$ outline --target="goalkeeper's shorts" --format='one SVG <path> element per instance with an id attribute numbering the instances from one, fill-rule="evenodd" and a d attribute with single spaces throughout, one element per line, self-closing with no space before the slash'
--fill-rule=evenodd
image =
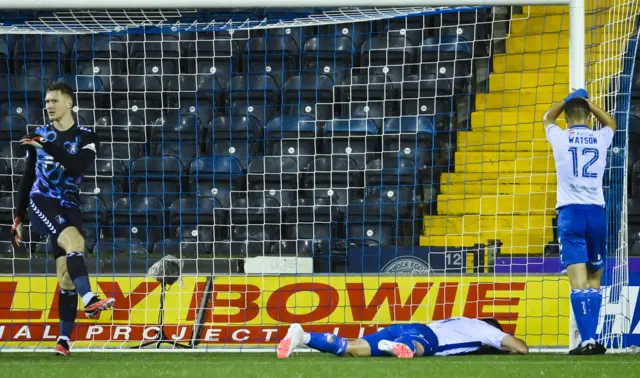
<path id="1" fill-rule="evenodd" d="M 61 206 L 59 200 L 38 196 L 34 196 L 30 198 L 29 207 L 29 220 L 32 230 L 43 235 L 47 235 L 52 243 L 53 251 L 55 258 L 66 255 L 66 251 L 58 245 L 57 240 L 61 232 L 68 227 L 73 226 L 77 228 L 80 233 L 82 233 L 82 215 L 80 209 L 76 207 L 70 208 Z"/>

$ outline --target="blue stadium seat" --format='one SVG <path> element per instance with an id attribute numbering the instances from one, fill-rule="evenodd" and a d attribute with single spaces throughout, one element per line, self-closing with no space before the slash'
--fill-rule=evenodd
<path id="1" fill-rule="evenodd" d="M 27 103 L 15 101 L 10 103 L 6 102 L 0 102 L 0 140 L 8 141 L 12 140 L 16 141 L 20 139 L 28 133 L 27 125 L 43 125 L 43 113 L 42 104 L 31 107 Z"/>
<path id="2" fill-rule="evenodd" d="M 109 91 L 112 75 L 117 76 L 123 74 L 123 63 L 127 56 L 126 43 L 107 35 L 95 34 L 93 35 L 84 35 L 78 36 L 73 46 L 71 68 L 71 73 L 79 75 L 96 76 L 101 79 L 107 91 Z"/>
<path id="3" fill-rule="evenodd" d="M 252 160 L 248 168 L 249 188 L 263 190 L 285 190 L 289 192 L 287 196 L 293 199 L 286 201 L 278 200 L 282 203 L 287 202 L 292 202 L 295 198 L 297 193 L 299 168 L 297 162 L 293 159 L 289 159 L 278 156 L 266 156 L 262 158 L 256 158 Z"/>
<path id="4" fill-rule="evenodd" d="M 338 38 L 339 37 L 346 37 L 352 40 L 356 50 L 359 50 L 365 40 L 371 39 L 372 33 L 372 23 L 368 22 L 360 22 L 356 23 L 346 23 L 334 24 L 318 25 L 318 35 L 322 37 L 325 36 Z"/>
<path id="5" fill-rule="evenodd" d="M 348 156 L 351 161 L 357 165 L 349 169 L 364 170 L 367 162 L 380 158 L 380 133 L 372 120 L 354 119 L 338 119 L 330 122 L 325 125 L 322 141 L 322 147 L 323 153 L 331 154 L 335 156 Z"/>
<path id="6" fill-rule="evenodd" d="M 224 104 L 224 99 L 218 100 L 218 97 L 222 97 L 225 89 L 218 79 L 218 76 L 209 74 L 198 74 L 194 75 L 181 75 L 172 79 L 169 84 L 167 100 L 169 104 L 169 107 L 180 108 L 187 106 L 194 106 L 198 111 L 198 115 L 202 114 L 202 110 L 208 109 L 208 113 L 212 115 L 213 108 L 219 104 Z M 201 123 L 206 126 L 211 120 L 211 115 L 209 115 L 209 119 L 206 120 L 199 117 Z"/>
<path id="7" fill-rule="evenodd" d="M 96 127 L 94 129 L 102 142 L 112 142 L 112 146 L 113 156 L 118 158 L 127 160 L 139 157 L 146 151 L 146 135 L 144 123 L 139 117 L 125 113 L 113 112 L 112 117 L 106 116 L 99 118 L 95 123 Z"/>
<path id="8" fill-rule="evenodd" d="M 270 252 L 272 244 L 280 242 L 280 229 L 279 225 L 271 224 L 267 225 L 249 224 L 247 225 L 238 225 L 232 226 L 231 237 L 229 241 L 214 244 L 216 256 L 218 256 L 218 248 L 225 255 L 248 257 L 262 256 Z M 230 248 L 230 253 L 226 253 L 225 248 Z"/>
<path id="9" fill-rule="evenodd" d="M 318 200 L 320 198 L 326 198 L 326 203 L 334 203 L 340 206 L 346 206 L 353 198 L 362 198 L 364 185 L 364 167 L 360 168 L 358 164 L 350 155 L 333 154 L 329 156 L 320 156 L 308 165 L 303 174 L 301 180 L 302 183 L 300 192 L 300 196 L 308 201 Z"/>
<path id="10" fill-rule="evenodd" d="M 236 116 L 247 117 L 252 116 L 258 119 L 263 126 L 268 120 L 274 117 L 280 110 L 281 104 L 280 89 L 272 77 L 267 75 L 260 74 L 258 75 L 246 75 L 235 76 L 232 80 L 229 88 L 231 100 L 231 115 Z"/>
<path id="11" fill-rule="evenodd" d="M 74 90 L 75 94 L 74 105 L 76 105 L 80 108 L 109 108 L 109 96 L 108 91 L 105 87 L 101 77 L 95 76 L 69 75 L 65 75 L 60 77 L 59 77 L 57 81 L 66 83 L 68 85 Z"/>
<path id="12" fill-rule="evenodd" d="M 428 37 L 422 42 L 421 53 L 423 62 L 450 62 L 448 71 L 453 71 L 453 74 L 449 75 L 458 78 L 468 77 L 471 73 L 471 58 L 473 57 L 472 44 L 461 36 L 442 35 L 439 37 Z"/>
<path id="13" fill-rule="evenodd" d="M 399 215 L 405 219 L 411 214 L 414 206 L 416 195 L 417 185 L 419 185 L 418 174 L 414 162 L 408 159 L 399 159 L 394 162 L 379 160 L 373 161 L 367 165 L 367 168 L 365 173 L 367 190 L 365 198 L 377 201 L 390 201 L 395 203 Z M 392 163 L 391 167 L 388 163 Z"/>
<path id="14" fill-rule="evenodd" d="M 304 44 L 302 56 L 303 71 L 310 71 L 319 75 L 325 75 L 331 78 L 334 83 L 340 83 L 350 70 L 355 64 L 353 58 L 356 48 L 351 38 L 346 36 L 331 37 L 325 36 L 309 38 Z"/>
<path id="15" fill-rule="evenodd" d="M 163 87 L 158 77 L 149 75 L 145 76 L 130 75 L 126 76 L 113 77 L 111 84 L 111 103 L 116 105 L 112 107 L 120 111 L 137 111 L 143 113 L 145 124 L 150 125 L 161 116 L 161 110 L 163 107 Z"/>
<path id="16" fill-rule="evenodd" d="M 151 140 L 151 155 L 154 156 L 176 157 L 182 161 L 184 171 L 188 170 L 193 160 L 200 156 L 200 142 L 204 133 L 200 123 L 195 116 L 188 114 L 171 113 L 159 119 L 152 131 Z"/>
<path id="17" fill-rule="evenodd" d="M 225 211 L 219 207 L 219 203 L 213 198 L 209 197 L 189 197 L 176 200 L 169 207 L 169 223 L 172 227 L 187 225 L 215 225 L 224 223 L 226 216 Z"/>
<path id="18" fill-rule="evenodd" d="M 198 158 L 192 162 L 189 173 L 189 185 L 192 191 L 196 192 L 200 195 L 208 195 L 210 193 L 221 201 L 224 207 L 229 207 L 230 202 L 229 193 L 233 190 L 243 190 L 246 186 L 246 176 L 238 159 L 231 156 L 218 156 L 211 158 Z"/>
<path id="19" fill-rule="evenodd" d="M 222 88 L 226 87 L 230 81 L 232 76 L 241 72 L 239 58 L 241 46 L 238 41 L 228 38 L 218 38 L 210 40 L 200 40 L 190 43 L 187 52 L 187 61 L 188 73 L 193 74 L 213 74 L 217 76 Z"/>
<path id="20" fill-rule="evenodd" d="M 158 198 L 164 204 L 168 205 L 181 196 L 186 191 L 182 184 L 182 164 L 178 158 L 174 157 L 163 156 L 161 157 L 143 157 L 132 161 L 130 168 L 130 183 L 131 193 L 141 195 Z"/>
<path id="21" fill-rule="evenodd" d="M 267 75 L 273 78 L 276 84 L 277 88 L 281 88 L 286 80 L 297 72 L 299 68 L 298 62 L 299 58 L 299 49 L 294 38 L 287 36 L 277 36 L 275 37 L 263 37 L 251 38 L 248 42 L 243 53 L 247 61 L 249 74 L 256 74 Z"/>
<path id="22" fill-rule="evenodd" d="M 382 31 L 392 37 L 399 37 L 406 36 L 411 42 L 413 46 L 419 45 L 424 38 L 423 33 L 427 32 L 426 28 L 430 26 L 430 21 L 429 16 L 413 16 L 415 17 L 399 18 L 394 18 L 382 20 L 379 27 Z"/>
<path id="23" fill-rule="evenodd" d="M 360 247 L 383 246 L 392 246 L 397 245 L 397 225 L 398 215 L 395 203 L 391 201 L 354 201 L 349 206 L 346 213 L 347 221 L 347 243 L 351 246 Z"/>
<path id="24" fill-rule="evenodd" d="M 82 214 L 83 229 L 82 232 L 85 238 L 85 249 L 92 252 L 103 231 L 103 229 L 107 224 L 107 210 L 104 202 L 98 195 L 81 195 L 80 198 L 81 202 L 80 207 Z"/>
<path id="25" fill-rule="evenodd" d="M 414 64 L 416 60 L 414 48 L 410 40 L 404 37 L 373 37 L 363 43 L 361 51 L 361 60 L 360 65 L 363 67 L 369 67 L 369 74 L 374 73 L 385 74 L 391 78 L 393 82 L 401 82 L 404 77 L 410 75 Z"/>
<path id="26" fill-rule="evenodd" d="M 316 154 L 316 138 L 319 134 L 316 127 L 316 122 L 313 118 L 307 117 L 300 117 L 290 116 L 286 117 L 277 117 L 269 121 L 266 128 L 267 139 L 265 155 L 282 156 L 282 167 L 295 167 L 295 172 L 300 172 L 313 160 Z"/>
<path id="27" fill-rule="evenodd" d="M 26 35 L 22 38 L 16 41 L 13 54 L 14 64 L 14 72 L 17 74 L 24 74 L 28 73 L 43 77 L 47 77 L 52 78 L 58 75 L 68 73 L 67 67 L 72 44 L 71 36 L 44 34 L 42 35 Z M 44 66 L 52 67 L 49 69 L 43 69 Z M 48 75 L 55 73 L 53 77 Z"/>
<path id="28" fill-rule="evenodd" d="M 116 241 L 132 244 L 142 243 L 147 251 L 151 251 L 153 244 L 165 239 L 164 225 L 164 210 L 161 201 L 153 197 L 140 196 L 142 197 L 124 197 L 119 199 L 114 205 L 113 212 L 113 216 L 110 222 L 113 235 Z"/>
<path id="29" fill-rule="evenodd" d="M 128 59 L 129 65 L 129 72 L 134 74 L 158 76 L 160 81 L 169 80 L 171 75 L 178 75 L 180 72 L 180 59 L 183 54 L 182 51 L 179 36 L 165 33 L 160 34 L 145 34 L 145 41 L 134 41 L 129 43 L 130 47 Z M 169 82 L 162 82 L 165 87 Z"/>
<path id="30" fill-rule="evenodd" d="M 235 192 L 231 192 L 231 208 L 229 222 L 232 225 L 247 224 L 279 224 L 283 222 L 282 215 L 283 208 L 287 208 L 291 204 L 292 196 L 292 192 L 287 190 L 255 190 L 250 186 L 249 191 Z"/>
<path id="31" fill-rule="evenodd" d="M 0 75 L 5 75 L 9 73 L 10 61 L 10 52 L 7 44 L 5 40 L 1 38 L 0 39 Z"/>
<path id="32" fill-rule="evenodd" d="M 356 74 L 347 77 L 336 87 L 340 102 L 376 100 L 387 100 L 399 98 L 399 91 L 400 85 L 393 82 L 391 78 L 385 75 L 372 73 L 372 74 L 362 73 L 364 74 Z"/>
<path id="33" fill-rule="evenodd" d="M 42 106 L 43 94 L 46 88 L 47 82 L 38 76 L 25 76 L 11 75 L 0 81 L 0 101 L 6 101 L 10 98 L 11 102 L 23 102 L 37 104 L 40 102 L 39 106 Z"/>
<path id="34" fill-rule="evenodd" d="M 218 117 L 211 123 L 208 133 L 207 155 L 212 156 L 230 156 L 235 157 L 240 164 L 245 171 L 251 159 L 262 155 L 262 147 L 264 143 L 264 130 L 259 120 L 249 115 L 250 116 Z"/>
<path id="35" fill-rule="evenodd" d="M 175 230 L 173 235 L 168 239 L 160 243 L 155 243 L 152 254 L 164 256 L 168 255 L 179 256 L 192 256 L 197 257 L 201 255 L 211 255 L 213 251 L 213 244 L 215 239 L 213 227 L 207 226 L 186 225 L 170 229 Z"/>
<path id="36" fill-rule="evenodd" d="M 126 175 L 127 171 L 125 162 L 111 158 L 105 150 L 101 150 L 94 164 L 90 164 L 83 178 L 81 189 L 81 195 L 97 195 L 102 199 L 105 204 L 106 208 L 110 209 L 115 201 L 124 194 L 124 182 L 126 182 Z"/>
<path id="37" fill-rule="evenodd" d="M 312 73 L 305 73 L 291 77 L 285 82 L 283 93 L 283 114 L 293 116 L 309 116 L 321 120 L 329 120 L 333 118 L 334 93 L 334 86 L 332 81 L 329 77 Z"/>
<path id="38" fill-rule="evenodd" d="M 416 167 L 419 169 L 431 168 L 433 160 L 433 150 L 435 135 L 435 122 L 433 117 L 423 116 L 414 117 L 408 116 L 397 118 L 389 118 L 385 119 L 383 130 L 383 158 L 385 162 L 384 166 L 397 166 L 397 159 L 408 159 L 415 163 Z"/>

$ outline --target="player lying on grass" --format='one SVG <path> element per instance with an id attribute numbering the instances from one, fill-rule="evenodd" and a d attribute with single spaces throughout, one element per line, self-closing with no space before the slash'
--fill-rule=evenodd
<path id="1" fill-rule="evenodd" d="M 424 356 L 443 356 L 469 354 L 481 352 L 528 354 L 528 348 L 525 342 L 504 332 L 499 322 L 494 319 L 486 319 L 480 320 L 462 317 L 437 321 L 427 325 L 421 324 L 403 324 L 393 325 L 377 332 L 356 340 L 348 340 L 333 334 L 325 333 L 305 332 L 300 324 L 292 324 L 285 337 L 279 344 L 277 348 L 277 358 L 288 358 L 295 349 L 303 345 L 319 351 L 341 356 L 368 357 L 395 356 L 399 358 L 410 358 Z"/>
<path id="2" fill-rule="evenodd" d="M 568 95 L 566 99 L 555 104 L 544 114 L 543 121 L 547 137 L 553 148 L 557 179 L 557 220 L 561 262 L 567 270 L 571 288 L 570 299 L 578 330 L 583 342 L 569 353 L 583 355 L 603 354 L 607 351 L 603 346 L 595 341 L 602 296 L 600 289 L 605 258 L 607 254 L 607 220 L 603 190 L 603 178 L 607 160 L 607 151 L 613 139 L 616 128 L 616 121 L 603 110 L 588 100 L 588 93 L 583 89 L 579 89 Z M 589 125 L 592 113 L 603 126 L 597 130 L 592 130 Z M 564 111 L 567 126 L 564 130 L 557 126 L 556 120 Z"/>
<path id="3" fill-rule="evenodd" d="M 26 148 L 26 167 L 18 187 L 14 224 L 12 228 L 12 243 L 15 249 L 21 249 L 22 235 L 22 223 L 27 215 L 33 230 L 48 237 L 52 243 L 60 292 L 59 311 L 61 324 L 55 352 L 60 355 L 69 355 L 69 341 L 73 331 L 78 304 L 78 295 L 82 299 L 86 316 L 93 319 L 98 318 L 101 311 L 112 307 L 115 301 L 114 297 L 101 299 L 93 293 L 84 260 L 85 242 L 82 233 L 82 218 L 79 195 L 83 174 L 93 164 L 99 149 L 99 141 L 97 135 L 91 130 L 76 124 L 72 116 L 73 96 L 72 90 L 67 84 L 56 83 L 47 88 L 45 100 L 46 109 L 51 122 L 38 128 L 32 133 L 20 140 L 20 144 Z"/>

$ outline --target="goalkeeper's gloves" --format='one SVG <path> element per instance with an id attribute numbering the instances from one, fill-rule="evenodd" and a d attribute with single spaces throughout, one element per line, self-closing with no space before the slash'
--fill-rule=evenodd
<path id="1" fill-rule="evenodd" d="M 11 231 L 11 242 L 13 246 L 16 250 L 20 248 L 20 244 L 22 240 L 22 219 L 19 215 L 14 218 L 14 222 Z"/>
<path id="2" fill-rule="evenodd" d="M 564 100 L 565 103 L 577 98 L 587 99 L 589 98 L 588 93 L 585 89 L 577 89 L 566 97 Z"/>
<path id="3" fill-rule="evenodd" d="M 22 145 L 28 145 L 32 146 L 36 148 L 44 148 L 44 145 L 48 142 L 46 138 L 33 132 L 22 138 L 19 142 Z"/>

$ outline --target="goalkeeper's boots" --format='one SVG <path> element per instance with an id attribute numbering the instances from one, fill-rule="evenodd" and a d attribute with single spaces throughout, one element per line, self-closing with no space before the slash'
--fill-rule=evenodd
<path id="1" fill-rule="evenodd" d="M 84 309 L 86 317 L 90 319 L 95 319 L 99 318 L 100 313 L 105 310 L 113 307 L 115 300 L 114 298 L 110 298 L 100 299 L 96 296 L 94 296 L 85 307 Z"/>
<path id="2" fill-rule="evenodd" d="M 294 323 L 289 328 L 287 334 L 283 340 L 281 340 L 277 347 L 277 358 L 288 358 L 292 354 L 295 349 L 303 344 L 305 332 L 304 331 L 300 324 Z"/>
<path id="3" fill-rule="evenodd" d="M 399 358 L 405 359 L 409 359 L 414 357 L 414 352 L 406 345 L 402 343 L 395 342 L 387 340 L 381 340 L 378 344 L 378 349 Z"/>
<path id="4" fill-rule="evenodd" d="M 61 339 L 60 338 L 57 342 L 55 350 L 55 354 L 61 356 L 68 356 L 72 353 L 70 353 L 70 348 L 67 340 Z"/>

